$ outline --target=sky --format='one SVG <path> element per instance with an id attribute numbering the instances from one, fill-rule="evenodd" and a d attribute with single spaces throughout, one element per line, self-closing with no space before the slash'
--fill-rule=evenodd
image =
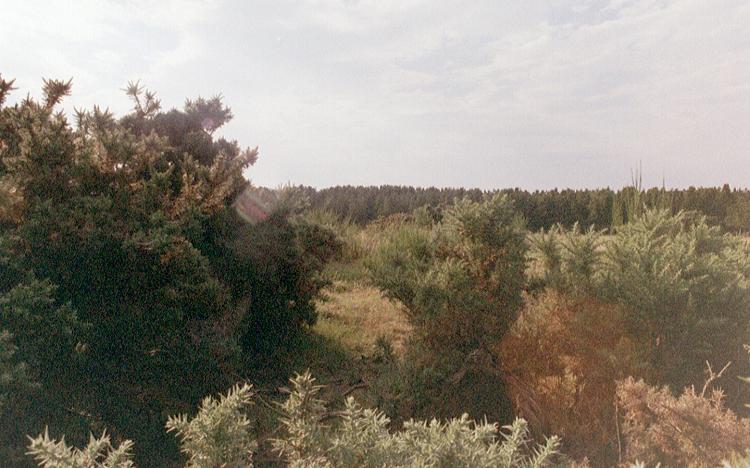
<path id="1" fill-rule="evenodd" d="M 15 98 L 39 95 L 43 77 L 73 79 L 73 95 L 65 100 L 65 109 L 102 105 L 121 115 L 131 107 L 121 88 L 135 79 L 158 94 L 164 108 L 181 107 L 185 99 L 221 93 L 236 117 L 218 133 L 247 147 L 259 147 L 260 159 L 245 175 L 256 185 L 275 187 L 286 183 L 324 187 L 336 185 L 400 185 L 530 189 L 620 187 L 631 181 L 631 170 L 641 165 L 645 185 L 750 187 L 750 2 L 743 0 L 432 0 L 176 0 L 70 1 L 0 0 L 0 74 L 16 80 Z"/>

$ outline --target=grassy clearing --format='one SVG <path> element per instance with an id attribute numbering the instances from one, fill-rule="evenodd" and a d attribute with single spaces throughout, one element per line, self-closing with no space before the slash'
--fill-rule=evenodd
<path id="1" fill-rule="evenodd" d="M 402 306 L 385 298 L 376 287 L 360 283 L 338 281 L 326 290 L 327 299 L 318 303 L 319 319 L 314 329 L 323 336 L 360 355 L 370 355 L 374 349 L 377 338 L 382 337 L 389 341 L 397 353 L 401 352 L 411 331 Z"/>

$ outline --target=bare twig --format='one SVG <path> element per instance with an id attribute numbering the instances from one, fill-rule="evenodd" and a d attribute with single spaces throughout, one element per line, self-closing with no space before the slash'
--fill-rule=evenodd
<path id="1" fill-rule="evenodd" d="M 731 364 L 731 361 L 726 364 L 718 373 L 714 373 L 713 369 L 708 361 L 706 361 L 707 368 L 706 371 L 708 377 L 704 385 L 700 394 L 701 398 L 705 397 L 705 394 L 711 383 L 720 378 L 727 369 Z"/>
<path id="2" fill-rule="evenodd" d="M 616 398 L 615 401 L 615 418 L 616 432 L 618 447 L 618 466 L 622 465 L 622 447 L 621 434 L 619 422 L 619 406 Z"/>

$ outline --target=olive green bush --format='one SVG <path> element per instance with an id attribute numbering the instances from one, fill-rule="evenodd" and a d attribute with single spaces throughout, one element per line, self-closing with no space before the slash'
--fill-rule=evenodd
<path id="1" fill-rule="evenodd" d="M 372 280 L 387 297 L 402 302 L 413 328 L 413 337 L 402 366 L 399 392 L 404 408 L 399 414 L 426 417 L 437 414 L 443 417 L 457 416 L 466 411 L 474 418 L 487 416 L 495 420 L 504 420 L 509 417 L 509 403 L 503 390 L 503 378 L 495 349 L 496 345 L 515 319 L 522 304 L 521 294 L 525 284 L 526 250 L 524 225 L 507 196 L 498 195 L 479 202 L 464 198 L 445 209 L 441 222 L 426 226 L 406 222 L 390 233 L 366 263 Z"/>
<path id="2" fill-rule="evenodd" d="M 640 340 L 649 354 L 647 361 L 658 377 L 658 381 L 676 388 L 682 388 L 702 379 L 704 363 L 709 360 L 715 367 L 734 361 L 738 373 L 746 364 L 741 345 L 747 341 L 750 322 L 750 251 L 746 242 L 737 236 L 723 234 L 718 227 L 709 226 L 704 216 L 683 212 L 672 214 L 665 210 L 647 210 L 630 223 L 619 226 L 611 236 L 604 237 L 594 231 L 564 230 L 558 229 L 533 235 L 531 239 L 531 257 L 537 261 L 536 270 L 549 286 L 569 294 L 582 294 L 625 307 L 625 328 L 632 339 Z"/>

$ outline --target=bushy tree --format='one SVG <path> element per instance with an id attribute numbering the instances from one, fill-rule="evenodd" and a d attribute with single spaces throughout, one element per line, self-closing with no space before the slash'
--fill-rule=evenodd
<path id="1" fill-rule="evenodd" d="M 273 212 L 256 224 L 247 223 L 234 208 L 236 198 L 250 187 L 242 172 L 257 159 L 257 149 L 242 149 L 238 143 L 214 135 L 233 116 L 220 97 L 188 101 L 182 110 L 162 111 L 158 98 L 135 82 L 126 89 L 135 104 L 131 113 L 119 119 L 100 107 L 76 111 L 74 125 L 55 107 L 71 89 L 71 83 L 46 79 L 41 102 L 28 98 L 10 106 L 0 106 L 0 200 L 0 330 L 10 331 L 18 358 L 27 363 L 31 374 L 42 376 L 40 387 L 62 413 L 71 413 L 89 427 L 109 426 L 115 436 L 139 434 L 141 451 L 170 456 L 169 443 L 161 431 L 147 435 L 137 432 L 161 425 L 165 412 L 188 409 L 203 395 L 228 384 L 228 376 L 248 370 L 248 365 L 270 364 L 266 358 L 282 347 L 288 337 L 315 320 L 313 301 L 323 283 L 318 273 L 336 245 L 329 230 L 298 220 L 283 210 Z M 57 422 L 72 419 L 45 414 L 53 434 L 61 429 Z M 13 86 L 0 79 L 1 102 Z M 30 397 L 29 409 L 39 408 L 37 397 Z"/>
<path id="2" fill-rule="evenodd" d="M 523 224 L 507 196 L 497 195 L 480 202 L 464 199 L 445 210 L 443 220 L 432 228 L 419 227 L 408 223 L 394 231 L 367 262 L 374 282 L 388 297 L 401 301 L 414 328 L 414 338 L 408 354 L 402 393 L 419 414 L 437 413 L 446 416 L 454 416 L 466 411 L 476 418 L 486 415 L 496 418 L 507 417 L 508 403 L 502 390 L 502 378 L 493 349 L 513 322 L 522 303 L 521 293 L 524 286 L 525 249 Z"/>
<path id="3" fill-rule="evenodd" d="M 744 363 L 742 345 L 748 335 L 750 296 L 750 252 L 744 240 L 721 232 L 720 228 L 709 226 L 705 216 L 684 212 L 672 214 L 665 210 L 646 210 L 641 216 L 617 229 L 614 235 L 597 247 L 590 233 L 569 232 L 540 234 L 533 244 L 536 257 L 544 259 L 539 266 L 552 286 L 569 294 L 581 293 L 581 285 L 587 285 L 582 291 L 603 301 L 624 306 L 624 325 L 632 339 L 642 340 L 650 355 L 646 358 L 660 382 L 681 388 L 700 380 L 704 363 L 708 360 L 717 366 L 729 361 Z"/>

